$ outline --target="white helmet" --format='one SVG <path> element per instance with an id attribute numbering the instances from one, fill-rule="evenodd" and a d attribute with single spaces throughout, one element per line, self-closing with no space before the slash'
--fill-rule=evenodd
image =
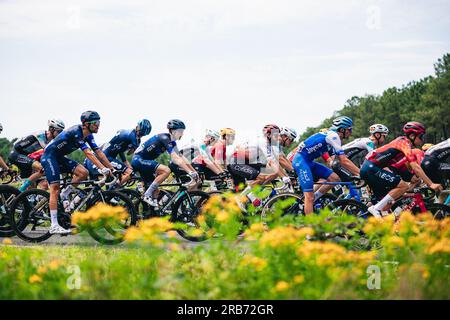
<path id="1" fill-rule="evenodd" d="M 65 125 L 63 121 L 58 119 L 52 119 L 48 120 L 48 127 L 51 128 L 58 130 L 63 130 L 65 129 Z"/>
<path id="2" fill-rule="evenodd" d="M 205 136 L 208 136 L 214 138 L 216 140 L 218 140 L 220 137 L 219 132 L 218 132 L 214 130 L 207 129 L 206 132 Z"/>
<path id="3" fill-rule="evenodd" d="M 387 134 L 389 133 L 389 130 L 385 125 L 381 124 L 375 124 L 371 126 L 370 127 L 369 132 L 372 134 L 378 133 Z"/>
<path id="4" fill-rule="evenodd" d="M 293 140 L 295 140 L 297 138 L 297 134 L 295 130 L 287 127 L 283 127 L 280 132 L 280 135 L 285 135 L 289 138 Z"/>
<path id="5" fill-rule="evenodd" d="M 3 130 L 3 127 L 1 123 L 0 124 L 0 134 Z"/>

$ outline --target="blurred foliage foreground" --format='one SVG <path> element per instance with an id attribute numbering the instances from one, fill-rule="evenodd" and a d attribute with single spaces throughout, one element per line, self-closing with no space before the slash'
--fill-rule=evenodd
<path id="1" fill-rule="evenodd" d="M 430 214 L 414 216 L 405 211 L 397 222 L 388 217 L 381 221 L 373 219 L 364 220 L 349 216 L 333 214 L 327 211 L 306 217 L 302 216 L 277 217 L 263 223 L 256 217 L 250 218 L 248 224 L 244 224 L 230 194 L 229 196 L 213 196 L 204 208 L 204 213 L 199 219 L 203 222 L 207 221 L 212 227 L 209 241 L 193 245 L 177 236 L 176 226 L 164 218 L 151 218 L 127 230 L 125 243 L 119 246 L 58 246 L 14 247 L 10 239 L 4 239 L 0 251 L 0 299 L 449 299 L 450 251 L 450 218 L 436 222 Z M 85 226 L 111 220 L 113 215 L 103 208 L 93 208 L 85 217 L 75 214 L 74 223 Z"/>

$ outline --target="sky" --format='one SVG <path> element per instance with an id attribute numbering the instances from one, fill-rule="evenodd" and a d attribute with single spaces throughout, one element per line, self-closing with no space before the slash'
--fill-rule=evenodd
<path id="1" fill-rule="evenodd" d="M 187 129 L 182 140 L 201 139 L 205 129 L 235 128 L 238 142 L 258 134 L 267 122 L 290 127 L 300 133 L 309 126 L 315 126 L 341 108 L 350 97 L 368 94 L 380 94 L 390 86 L 400 86 L 434 73 L 433 64 L 446 53 L 450 52 L 450 1 L 382 0 L 311 0 L 126 0 L 42 0 L 38 1 L 0 0 L 0 121 L 5 129 L 1 136 L 10 139 L 45 129 L 48 118 L 60 118 L 69 126 L 77 124 L 81 113 L 86 110 L 97 110 L 103 119 L 95 141 L 99 143 L 107 142 L 118 129 L 134 127 L 139 119 L 148 118 L 153 126 L 152 134 L 164 132 L 167 121 L 176 117 L 186 123 Z"/>

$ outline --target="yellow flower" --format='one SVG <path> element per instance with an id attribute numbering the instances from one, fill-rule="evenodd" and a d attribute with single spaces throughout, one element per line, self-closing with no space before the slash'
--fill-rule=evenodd
<path id="1" fill-rule="evenodd" d="M 10 238 L 7 238 L 3 239 L 2 243 L 5 245 L 9 245 L 13 244 L 12 240 Z"/>
<path id="2" fill-rule="evenodd" d="M 282 246 L 288 246 L 296 244 L 305 239 L 307 235 L 313 235 L 314 233 L 313 229 L 309 228 L 305 228 L 297 229 L 293 227 L 287 226 L 289 227 L 277 227 L 264 234 L 260 240 L 260 244 L 264 247 L 265 246 L 269 246 L 275 248 Z"/>
<path id="3" fill-rule="evenodd" d="M 178 233 L 176 231 L 172 230 L 171 230 L 167 232 L 168 237 L 171 238 L 176 238 Z"/>
<path id="4" fill-rule="evenodd" d="M 40 283 L 42 282 L 42 278 L 38 275 L 34 274 L 35 275 L 30 276 L 29 281 L 31 284 L 36 283 Z"/>
<path id="5" fill-rule="evenodd" d="M 245 255 L 243 259 L 240 264 L 242 265 L 240 266 L 249 266 L 253 267 L 256 271 L 262 271 L 267 265 L 268 264 L 266 260 L 255 256 L 249 255 Z"/>
<path id="6" fill-rule="evenodd" d="M 442 240 L 436 243 L 429 248 L 428 248 L 427 252 L 428 254 L 443 253 L 450 253 L 450 241 L 447 237 L 446 239 L 442 239 Z"/>
<path id="7" fill-rule="evenodd" d="M 56 270 L 61 264 L 61 260 L 52 260 L 49 264 L 49 268 L 52 270 Z"/>
<path id="8" fill-rule="evenodd" d="M 275 293 L 276 292 L 280 292 L 288 290 L 290 286 L 287 282 L 283 281 L 279 281 L 274 288 Z"/>
<path id="9" fill-rule="evenodd" d="M 38 268 L 38 273 L 42 274 L 47 272 L 47 268 L 44 266 L 42 266 Z"/>
<path id="10" fill-rule="evenodd" d="M 230 219 L 230 215 L 227 211 L 223 210 L 222 210 L 217 214 L 216 219 L 219 222 L 225 222 L 229 220 Z"/>
<path id="11" fill-rule="evenodd" d="M 266 226 L 262 223 L 255 223 L 251 225 L 249 229 L 247 229 L 244 233 L 244 237 L 248 240 L 255 240 L 259 238 L 263 234 L 266 229 Z"/>
<path id="12" fill-rule="evenodd" d="M 304 282 L 304 276 L 302 275 L 296 275 L 293 280 L 294 280 L 294 283 L 299 284 Z"/>
<path id="13" fill-rule="evenodd" d="M 171 251 L 180 251 L 180 246 L 177 244 L 173 243 L 169 243 L 168 248 Z"/>
<path id="14" fill-rule="evenodd" d="M 403 238 L 397 236 L 393 236 L 387 239 L 387 245 L 390 245 L 396 247 L 403 247 L 405 244 L 405 242 Z"/>

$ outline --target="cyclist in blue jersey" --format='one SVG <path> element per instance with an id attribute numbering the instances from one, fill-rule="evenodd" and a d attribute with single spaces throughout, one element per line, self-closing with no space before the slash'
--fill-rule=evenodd
<path id="1" fill-rule="evenodd" d="M 178 152 L 176 141 L 182 138 L 186 125 L 180 120 L 175 119 L 169 121 L 167 125 L 168 133 L 164 133 L 153 136 L 139 147 L 136 151 L 132 160 L 132 166 L 135 171 L 139 172 L 146 185 L 150 184 L 143 197 L 143 201 L 152 206 L 158 206 L 156 192 L 160 184 L 169 176 L 171 172 L 170 168 L 155 161 L 162 153 L 167 152 L 170 156 L 173 163 L 186 171 L 193 180 L 199 181 L 199 175 L 188 161 L 182 156 Z"/>
<path id="2" fill-rule="evenodd" d="M 296 155 L 293 160 L 293 166 L 298 176 L 298 179 L 303 191 L 305 199 L 305 214 L 309 214 L 313 212 L 313 206 L 314 200 L 319 198 L 331 189 L 332 185 L 324 185 L 318 189 L 315 193 L 313 192 L 314 182 L 314 178 L 321 178 L 331 182 L 335 182 L 339 181 L 339 176 L 327 167 L 313 160 L 320 157 L 327 152 L 335 154 L 339 159 L 341 166 L 348 170 L 354 175 L 359 175 L 359 169 L 346 156 L 341 144 L 342 139 L 346 139 L 351 135 L 353 122 L 349 117 L 343 116 L 333 120 L 333 125 L 328 131 L 316 133 L 308 138 L 300 144 Z"/>
<path id="3" fill-rule="evenodd" d="M 130 178 L 133 171 L 131 165 L 125 155 L 125 151 L 129 155 L 134 153 L 139 146 L 141 141 L 141 138 L 150 134 L 152 127 L 150 121 L 144 118 L 143 120 L 139 121 L 135 129 L 129 130 L 119 130 L 113 138 L 108 143 L 104 144 L 101 148 L 104 153 L 116 170 L 122 173 L 120 184 L 126 183 Z M 86 158 L 84 165 L 88 170 L 91 176 L 97 176 L 99 173 L 98 167 L 94 165 L 92 161 Z M 119 155 L 120 160 L 116 159 Z"/>
<path id="4" fill-rule="evenodd" d="M 58 224 L 57 215 L 57 208 L 58 198 L 60 191 L 60 173 L 73 173 L 72 182 L 79 182 L 87 178 L 88 174 L 87 169 L 75 161 L 68 158 L 65 156 L 80 148 L 84 153 L 100 170 L 103 175 L 110 175 L 114 169 L 112 165 L 104 154 L 99 148 L 94 140 L 93 134 L 98 132 L 100 124 L 100 117 L 98 113 L 94 111 L 86 111 L 81 116 L 81 125 L 76 125 L 65 130 L 61 133 L 45 147 L 44 153 L 41 159 L 41 163 L 44 169 L 47 180 L 50 186 L 50 200 L 49 205 L 51 217 L 51 223 L 50 234 L 65 234 L 70 233 L 70 230 L 65 229 Z M 62 190 L 61 195 L 63 202 L 67 202 L 68 196 L 75 189 L 71 186 Z"/>

